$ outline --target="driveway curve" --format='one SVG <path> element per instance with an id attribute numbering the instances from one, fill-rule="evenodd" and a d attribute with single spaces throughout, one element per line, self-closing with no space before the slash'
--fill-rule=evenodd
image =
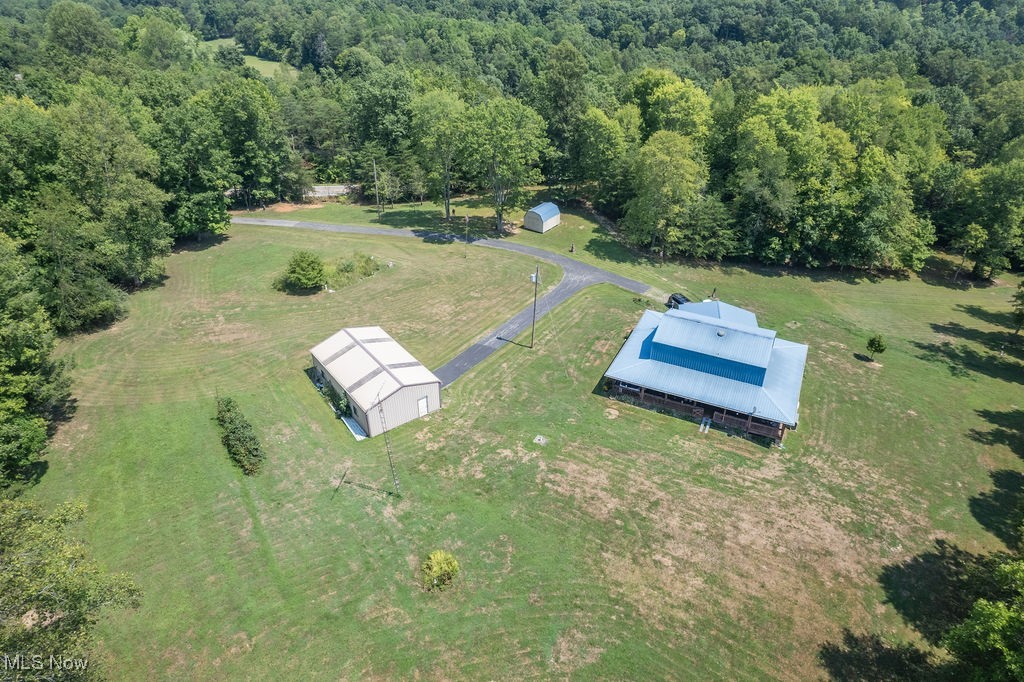
<path id="1" fill-rule="evenodd" d="M 537 314 L 538 320 L 579 291 L 592 285 L 606 283 L 615 285 L 636 294 L 644 294 L 650 287 L 646 284 L 544 249 L 493 239 L 474 239 L 472 244 L 530 255 L 555 264 L 563 269 L 563 277 L 557 285 L 538 299 Z M 448 386 L 528 328 L 532 315 L 533 304 L 531 303 L 500 326 L 487 332 L 447 363 L 434 371 L 444 386 Z M 232 217 L 232 223 L 281 227 L 343 233 L 415 238 L 437 241 L 458 241 L 453 235 L 427 230 L 377 227 L 288 220 L 239 217 Z"/>

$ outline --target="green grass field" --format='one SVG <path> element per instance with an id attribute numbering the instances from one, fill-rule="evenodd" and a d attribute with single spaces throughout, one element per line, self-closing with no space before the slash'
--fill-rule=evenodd
<path id="1" fill-rule="evenodd" d="M 106 567 L 133 573 L 146 594 L 140 610 L 110 613 L 101 624 L 101 663 L 114 679 L 445 678 L 820 679 L 819 649 L 849 630 L 924 645 L 912 614 L 927 595 L 895 590 L 884 578 L 943 538 L 969 551 L 987 551 L 1014 541 L 999 521 L 1018 492 L 997 485 L 1021 470 L 1022 443 L 1010 429 L 1024 399 L 1021 343 L 1006 329 L 1013 278 L 989 288 L 951 288 L 941 274 L 941 259 L 921 278 L 876 281 L 743 268 L 651 264 L 632 256 L 581 215 L 551 233 L 511 237 L 564 252 L 574 240 L 576 256 L 648 282 L 661 291 L 711 292 L 756 311 L 762 324 L 811 347 L 801 402 L 801 427 L 773 450 L 720 432 L 699 435 L 695 424 L 607 399 L 599 393 L 600 377 L 642 310 L 630 293 L 605 285 L 584 291 L 540 321 L 535 351 L 510 344 L 444 392 L 444 410 L 392 432 L 402 498 L 378 492 L 392 487 L 382 439 L 354 442 L 306 380 L 307 349 L 343 325 L 381 324 L 431 368 L 439 365 L 531 300 L 522 276 L 534 262 L 502 251 L 418 242 L 236 225 L 224 244 L 173 255 L 164 284 L 131 297 L 129 317 L 113 328 L 67 341 L 61 351 L 75 360 L 77 413 L 53 443 L 49 471 L 31 494 L 50 505 L 75 496 L 90 505 L 82 531 Z M 335 259 L 359 249 L 396 265 L 337 293 L 295 298 L 272 290 L 271 283 L 295 248 L 311 248 Z M 216 393 L 235 395 L 263 439 L 269 462 L 261 476 L 246 480 L 230 465 L 211 417 Z M 435 547 L 453 551 L 464 569 L 453 592 L 436 595 L 418 589 L 416 566 Z M 358 206 L 289 212 L 288 218 L 359 222 Z M 875 331 L 886 335 L 890 349 L 873 365 L 855 357 Z M 558 271 L 547 265 L 542 281 L 556 282 Z"/>
<path id="2" fill-rule="evenodd" d="M 272 78 L 282 73 L 292 76 L 298 76 L 298 71 L 293 66 L 280 62 L 263 59 L 252 55 L 244 55 L 244 61 L 246 65 L 252 67 L 263 76 L 268 78 Z M 237 43 L 233 38 L 221 38 L 207 41 L 203 41 L 202 45 L 212 54 L 216 49 L 222 45 L 232 45 Z"/>

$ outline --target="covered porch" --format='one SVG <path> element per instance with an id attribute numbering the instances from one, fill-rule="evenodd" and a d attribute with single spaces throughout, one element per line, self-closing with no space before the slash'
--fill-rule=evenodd
<path id="1" fill-rule="evenodd" d="M 781 444 L 787 429 L 786 425 L 778 422 L 762 419 L 755 416 L 702 403 L 683 397 L 613 379 L 612 388 L 613 393 L 630 396 L 642 403 L 662 407 L 701 420 L 709 416 L 713 423 L 726 427 L 740 430 L 747 434 L 770 438 L 777 444 Z"/>

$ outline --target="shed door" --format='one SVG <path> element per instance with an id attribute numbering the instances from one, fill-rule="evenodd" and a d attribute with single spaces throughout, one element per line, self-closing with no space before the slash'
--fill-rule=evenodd
<path id="1" fill-rule="evenodd" d="M 418 415 L 421 417 L 428 413 L 428 396 L 423 396 L 418 401 Z"/>

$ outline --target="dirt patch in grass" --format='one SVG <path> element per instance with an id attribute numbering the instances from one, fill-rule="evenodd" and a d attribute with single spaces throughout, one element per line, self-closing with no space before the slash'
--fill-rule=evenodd
<path id="1" fill-rule="evenodd" d="M 260 340 L 263 336 L 257 329 L 251 325 L 240 323 L 226 323 L 222 315 L 218 315 L 216 320 L 206 325 L 204 330 L 198 332 L 197 336 L 208 342 L 216 344 L 236 344 Z"/>
<path id="2" fill-rule="evenodd" d="M 550 663 L 552 667 L 561 673 L 570 673 L 582 667 L 596 662 L 604 650 L 591 644 L 585 635 L 575 628 L 569 628 L 559 635 L 553 647 Z"/>
<path id="3" fill-rule="evenodd" d="M 623 502 L 609 492 L 609 476 L 607 471 L 587 464 L 561 459 L 539 472 L 537 481 L 556 493 L 574 498 L 577 506 L 596 518 L 607 521 Z"/>
<path id="4" fill-rule="evenodd" d="M 694 615 L 716 611 L 728 616 L 731 636 L 742 650 L 739 632 L 763 622 L 765 609 L 778 627 L 780 641 L 819 641 L 836 628 L 829 603 L 847 603 L 874 581 L 879 555 L 891 556 L 894 548 L 886 545 L 891 529 L 925 522 L 904 511 L 897 499 L 904 491 L 892 489 L 870 505 L 870 516 L 887 530 L 878 537 L 865 537 L 852 529 L 866 510 L 854 510 L 817 484 L 809 489 L 785 479 L 790 475 L 784 453 L 771 450 L 748 467 L 727 462 L 711 467 L 722 488 L 693 484 L 687 478 L 651 473 L 666 470 L 664 456 L 656 453 L 616 453 L 588 450 L 586 463 L 560 459 L 543 468 L 537 477 L 550 491 L 572 499 L 572 508 L 602 521 L 632 519 L 625 526 L 642 529 L 636 534 L 606 523 L 602 532 L 601 553 L 593 567 L 604 583 L 656 629 L 677 632 L 684 637 L 695 624 Z M 804 650 L 776 654 L 790 666 L 797 663 L 790 676 L 799 679 L 817 675 L 813 646 Z M 866 626 L 872 615 L 860 612 L 850 622 Z M 857 476 L 848 470 L 836 474 L 828 482 L 843 485 L 840 476 Z M 877 471 L 863 472 L 881 486 Z"/>

